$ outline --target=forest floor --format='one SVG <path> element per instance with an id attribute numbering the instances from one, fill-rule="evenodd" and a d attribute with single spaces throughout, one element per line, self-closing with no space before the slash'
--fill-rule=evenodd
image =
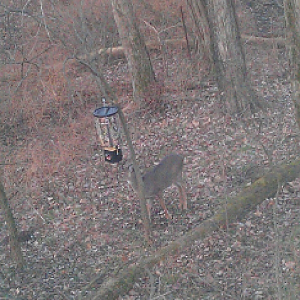
<path id="1" fill-rule="evenodd" d="M 97 142 L 92 113 L 99 103 L 94 94 L 90 95 L 87 88 L 87 101 L 73 103 L 72 116 L 62 120 L 50 111 L 36 130 L 24 127 L 6 128 L 7 132 L 18 132 L 18 136 L 9 134 L 2 138 L 4 152 L 10 152 L 12 142 L 18 148 L 13 153 L 18 166 L 6 166 L 7 191 L 21 229 L 35 228 L 35 239 L 22 246 L 27 266 L 23 271 L 15 272 L 8 245 L 0 245 L 0 299 L 78 299 L 94 293 L 106 279 L 115 276 L 122 267 L 133 264 L 184 234 L 212 216 L 218 207 L 273 166 L 298 157 L 300 147 L 299 133 L 294 119 L 286 49 L 267 45 L 250 44 L 245 46 L 249 71 L 254 89 L 269 108 L 248 119 L 235 119 L 224 115 L 218 101 L 219 92 L 214 81 L 205 77 L 205 67 L 188 59 L 180 49 L 170 49 L 166 68 L 160 54 L 153 53 L 154 69 L 165 73 L 164 88 L 161 105 L 154 110 L 152 105 L 133 111 L 125 108 L 129 106 L 130 82 L 126 79 L 127 67 L 122 62 L 111 65 L 106 71 L 106 77 L 116 90 L 125 111 L 140 166 L 142 172 L 161 160 L 167 153 L 176 152 L 185 155 L 184 173 L 188 196 L 188 211 L 183 214 L 177 210 L 178 198 L 177 189 L 169 188 L 164 195 L 169 212 L 173 214 L 173 220 L 166 220 L 158 203 L 153 204 L 152 219 L 153 245 L 149 248 L 145 245 L 138 198 L 127 182 L 127 171 L 130 159 L 126 142 L 122 139 L 124 158 L 118 165 L 106 164 Z M 242 222 L 231 224 L 179 253 L 171 256 L 147 272 L 122 299 L 286 299 L 299 299 L 300 289 L 300 207 L 299 203 L 300 181 L 296 180 L 288 187 L 279 187 L 276 199 L 267 199 Z M 89 75 L 84 72 L 75 80 L 83 82 Z M 1 230 L 0 241 L 7 235 L 7 230 Z M 92 287 L 87 285 L 97 277 Z"/>

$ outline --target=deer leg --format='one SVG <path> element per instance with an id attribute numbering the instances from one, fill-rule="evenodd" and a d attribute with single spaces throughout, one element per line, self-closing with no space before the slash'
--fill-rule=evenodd
<path id="1" fill-rule="evenodd" d="M 187 208 L 187 196 L 186 191 L 184 186 L 181 187 L 182 192 L 183 202 L 183 209 L 186 210 L 187 210 L 188 206 Z"/>
<path id="2" fill-rule="evenodd" d="M 158 197 L 160 204 L 164 211 L 165 215 L 166 218 L 168 219 L 172 219 L 172 216 L 170 216 L 167 209 L 164 201 L 162 196 L 163 196 L 161 192 L 158 196 Z"/>
<path id="3" fill-rule="evenodd" d="M 151 219 L 151 213 L 152 203 L 151 199 L 147 199 L 146 206 L 149 219 L 150 221 Z"/>
<path id="4" fill-rule="evenodd" d="M 177 184 L 177 186 L 179 190 L 179 209 L 182 209 L 187 210 L 187 197 L 185 189 L 183 185 L 184 184 Z"/>

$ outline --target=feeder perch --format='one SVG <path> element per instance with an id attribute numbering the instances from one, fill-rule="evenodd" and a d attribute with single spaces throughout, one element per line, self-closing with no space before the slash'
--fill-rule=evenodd
<path id="1" fill-rule="evenodd" d="M 105 106 L 105 100 L 103 99 L 104 106 L 95 110 L 93 114 L 95 118 L 96 116 L 95 123 L 97 132 L 101 146 L 104 152 L 105 161 L 112 163 L 116 163 L 122 160 L 123 156 L 122 154 L 122 150 L 120 147 L 120 138 L 118 122 L 118 107 L 114 106 Z"/>

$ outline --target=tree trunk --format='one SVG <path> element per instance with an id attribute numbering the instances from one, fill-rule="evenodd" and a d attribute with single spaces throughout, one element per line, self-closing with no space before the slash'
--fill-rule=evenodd
<path id="1" fill-rule="evenodd" d="M 121 270 L 117 278 L 111 278 L 103 283 L 99 291 L 92 299 L 95 300 L 113 300 L 126 293 L 130 290 L 138 279 L 143 276 L 146 268 L 151 268 L 156 264 L 164 260 L 172 254 L 177 254 L 184 249 L 191 246 L 196 240 L 200 240 L 205 238 L 221 227 L 226 226 L 226 222 L 230 223 L 240 221 L 251 211 L 256 209 L 258 205 L 262 203 L 265 199 L 274 197 L 277 193 L 279 184 L 293 181 L 299 176 L 300 170 L 300 160 L 296 160 L 288 164 L 273 168 L 270 172 L 256 181 L 250 186 L 246 188 L 238 195 L 232 199 L 227 199 L 226 203 L 218 210 L 212 218 L 206 220 L 198 226 L 173 242 L 169 243 L 168 246 L 164 247 L 149 257 L 139 260 L 139 262 Z"/>
<path id="2" fill-rule="evenodd" d="M 4 187 L 0 181 L 0 208 L 2 209 L 8 227 L 9 233 L 9 238 L 12 256 L 16 263 L 17 267 L 18 268 L 22 268 L 24 264 L 24 262 L 18 237 L 17 229 L 14 218 L 7 199 L 6 194 L 4 190 Z"/>
<path id="3" fill-rule="evenodd" d="M 241 42 L 240 33 L 236 17 L 235 9 L 232 0 L 207 0 L 208 18 L 210 25 L 215 73 L 220 92 L 221 100 L 226 112 L 233 114 L 240 114 L 249 113 L 258 107 L 262 107 L 258 101 L 258 99 L 251 87 L 248 81 L 244 54 Z"/>
<path id="4" fill-rule="evenodd" d="M 203 0 L 189 0 L 187 1 L 191 16 L 193 22 L 196 30 L 196 34 L 199 40 L 200 51 L 202 52 L 202 59 L 204 60 L 208 60 L 208 62 L 212 65 L 213 62 L 212 55 L 211 43 L 209 25 L 207 11 L 205 1 Z"/>
<path id="5" fill-rule="evenodd" d="M 299 129 L 300 127 L 300 20 L 300 4 L 299 0 L 285 0 L 284 3 L 285 15 L 286 23 L 288 34 L 287 34 L 290 51 L 291 73 L 292 91 L 293 95 L 292 95 L 295 107 L 295 116 Z"/>
<path id="6" fill-rule="evenodd" d="M 138 104 L 142 104 L 141 101 L 145 96 L 152 95 L 152 88 L 155 81 L 155 76 L 145 42 L 139 30 L 134 13 L 131 0 L 111 0 L 113 9 L 114 18 L 116 22 L 123 47 L 124 47 L 130 70 L 132 75 L 133 95 Z"/>

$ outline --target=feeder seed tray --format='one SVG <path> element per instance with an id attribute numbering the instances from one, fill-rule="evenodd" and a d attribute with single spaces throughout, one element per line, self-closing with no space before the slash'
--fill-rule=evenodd
<path id="1" fill-rule="evenodd" d="M 104 107 L 98 108 L 94 111 L 93 115 L 98 118 L 103 118 L 112 116 L 118 112 L 118 107 L 112 106 L 108 107 Z"/>

